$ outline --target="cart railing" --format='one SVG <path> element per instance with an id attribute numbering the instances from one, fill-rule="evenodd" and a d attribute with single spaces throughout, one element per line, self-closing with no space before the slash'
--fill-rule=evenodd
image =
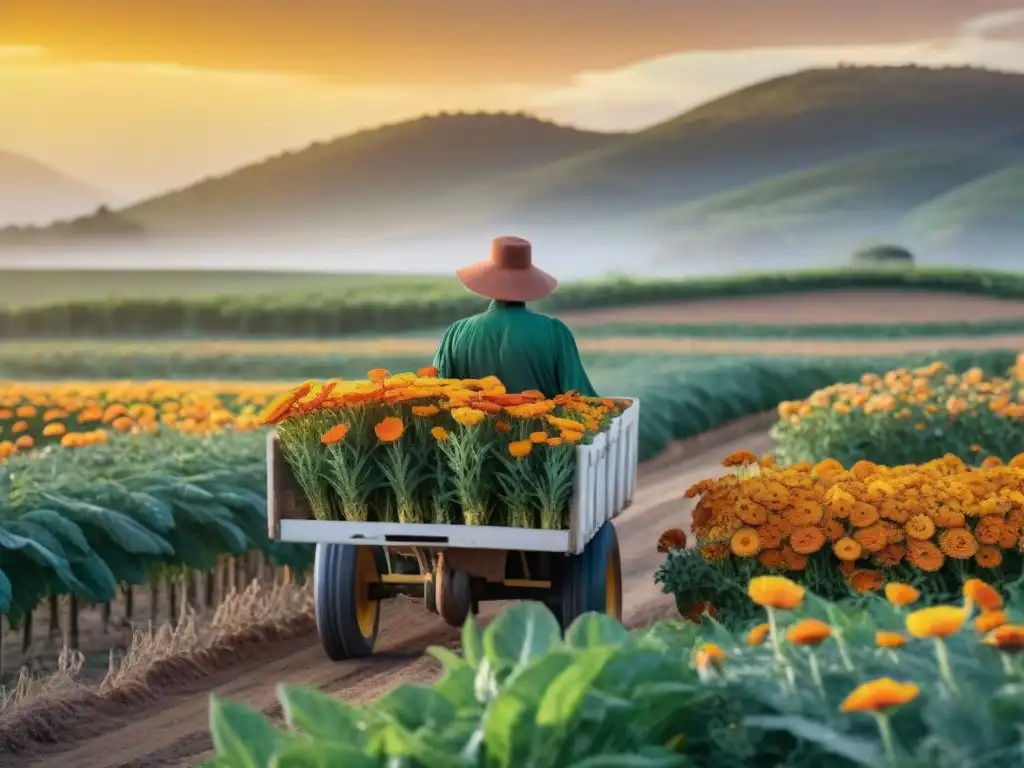
<path id="1" fill-rule="evenodd" d="M 300 543 L 323 543 L 512 550 L 557 552 L 579 554 L 604 523 L 614 518 L 631 504 L 637 483 L 639 428 L 639 401 L 634 398 L 622 398 L 632 400 L 631 405 L 613 420 L 608 430 L 596 436 L 591 444 L 578 446 L 568 530 L 548 530 L 498 526 L 475 526 L 460 524 L 415 524 L 386 522 L 320 521 L 309 516 L 300 520 L 292 513 L 297 506 L 308 507 L 281 452 L 276 432 L 268 434 L 267 453 L 267 485 L 268 531 L 271 539 Z"/>

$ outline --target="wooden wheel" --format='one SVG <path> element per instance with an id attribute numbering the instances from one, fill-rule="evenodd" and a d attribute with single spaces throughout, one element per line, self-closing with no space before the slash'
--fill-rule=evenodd
<path id="1" fill-rule="evenodd" d="M 380 582 L 380 570 L 372 547 L 335 544 L 317 544 L 315 553 L 314 576 L 314 598 L 317 628 L 323 648 L 331 659 L 337 661 L 368 656 L 372 654 L 379 626 L 380 614 L 380 601 L 370 599 L 368 588 L 371 583 Z"/>

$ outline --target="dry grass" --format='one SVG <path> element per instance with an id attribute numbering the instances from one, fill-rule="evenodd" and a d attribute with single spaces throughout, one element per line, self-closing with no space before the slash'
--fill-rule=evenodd
<path id="1" fill-rule="evenodd" d="M 0 691 L 0 739 L 5 749 L 15 752 L 30 750 L 33 744 L 52 744 L 72 739 L 76 724 L 102 721 L 246 658 L 257 646 L 309 633 L 313 629 L 312 586 L 287 583 L 264 587 L 254 580 L 246 590 L 229 594 L 208 622 L 198 622 L 192 608 L 185 607 L 177 624 L 135 630 L 130 647 L 119 659 L 112 650 L 107 675 L 98 685 L 87 685 L 79 679 L 83 658 L 79 652 L 62 652 L 57 670 L 46 677 L 36 677 L 24 668 L 15 684 Z"/>

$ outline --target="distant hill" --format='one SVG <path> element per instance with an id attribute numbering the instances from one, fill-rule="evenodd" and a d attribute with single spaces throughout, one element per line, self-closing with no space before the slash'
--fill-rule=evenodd
<path id="1" fill-rule="evenodd" d="M 907 242 L 941 255 L 984 251 L 1004 257 L 1010 265 L 1020 266 L 1024 255 L 1024 163 L 988 175 L 954 189 L 917 208 L 904 217 L 902 224 Z"/>
<path id="2" fill-rule="evenodd" d="M 492 114 L 461 114 L 422 118 L 359 133 L 293 153 L 287 153 L 216 179 L 206 180 L 182 190 L 155 198 L 121 211 L 121 216 L 156 234 L 250 233 L 264 230 L 312 232 L 387 233 L 408 218 L 432 217 L 434 203 L 461 185 L 497 177 L 516 170 L 543 165 L 617 140 L 615 135 L 582 131 L 520 115 Z"/>
<path id="3" fill-rule="evenodd" d="M 497 232 L 559 233 L 567 247 L 585 250 L 587 238 L 617 245 L 642 237 L 663 242 L 682 259 L 694 252 L 678 245 L 719 246 L 838 247 L 847 260 L 865 223 L 872 231 L 895 227 L 918 206 L 1013 165 L 1015 157 L 1024 157 L 1024 75 L 965 68 L 931 69 L 911 66 L 819 69 L 767 80 L 727 95 L 644 131 L 613 135 L 574 130 L 520 115 L 451 115 L 426 118 L 370 130 L 274 158 L 102 217 L 94 226 L 87 220 L 32 236 L 63 239 L 85 230 L 158 238 L 263 238 L 267 235 L 297 235 L 332 243 L 341 237 L 369 244 L 388 239 L 400 246 L 462 237 L 474 241 Z"/>
<path id="4" fill-rule="evenodd" d="M 48 224 L 58 219 L 93 212 L 103 201 L 104 194 L 78 180 L 23 155 L 0 151 L 0 226 Z"/>
<path id="5" fill-rule="evenodd" d="M 832 253 L 848 252 L 853 243 L 900 238 L 904 233 L 903 221 L 915 209 L 966 185 L 1013 167 L 1022 159 L 1010 151 L 941 146 L 925 149 L 876 152 L 767 180 L 699 200 L 664 214 L 663 223 L 669 230 L 669 255 L 695 251 L 728 252 L 754 248 L 767 255 L 777 251 L 791 254 L 796 251 Z"/>

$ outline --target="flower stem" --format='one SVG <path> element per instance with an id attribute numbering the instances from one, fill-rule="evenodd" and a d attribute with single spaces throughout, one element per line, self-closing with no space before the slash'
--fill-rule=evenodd
<path id="1" fill-rule="evenodd" d="M 842 663 L 845 669 L 851 672 L 855 670 L 851 659 L 849 653 L 845 640 L 841 631 L 833 631 L 833 637 L 836 643 Z"/>
<path id="2" fill-rule="evenodd" d="M 886 759 L 886 763 L 891 766 L 896 765 L 896 757 L 894 741 L 890 720 L 887 714 L 877 712 L 872 713 L 876 720 Z"/>
<path id="3" fill-rule="evenodd" d="M 957 688 L 950 663 L 948 654 L 948 650 L 942 638 L 934 638 L 937 658 L 941 677 L 949 687 L 951 691 L 955 692 Z"/>
<path id="4" fill-rule="evenodd" d="M 1009 654 L 1005 653 L 1000 653 L 1000 656 L 1005 674 L 1009 677 L 1013 677 L 1016 676 L 1016 671 L 1009 655 Z"/>
<path id="5" fill-rule="evenodd" d="M 778 632 L 778 627 L 774 608 L 768 607 L 766 609 L 768 617 L 769 629 L 769 634 L 777 664 L 785 671 L 786 679 L 790 690 L 795 690 L 795 676 L 793 668 L 786 659 L 782 649 L 781 639 Z"/>
<path id="6" fill-rule="evenodd" d="M 820 669 L 816 655 L 812 649 L 809 653 L 809 663 L 812 679 L 824 699 L 826 695 Z"/>

